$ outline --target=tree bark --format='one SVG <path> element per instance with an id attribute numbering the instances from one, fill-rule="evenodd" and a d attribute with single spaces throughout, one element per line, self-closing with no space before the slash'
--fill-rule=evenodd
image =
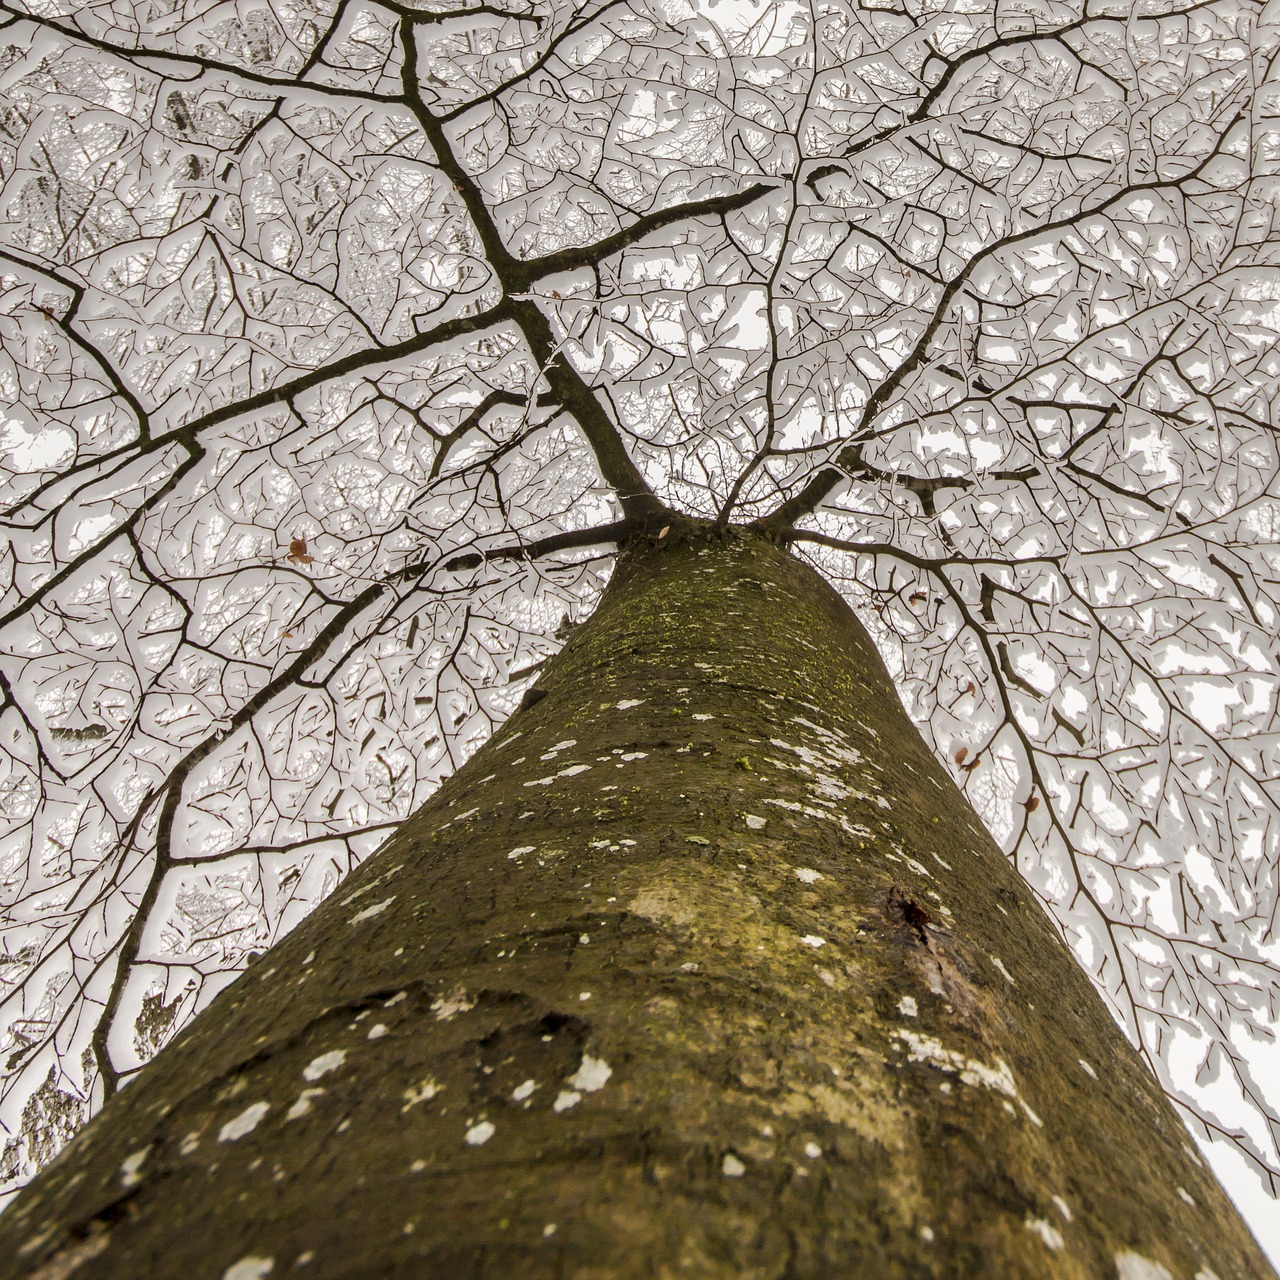
<path id="1" fill-rule="evenodd" d="M 1275 1274 L 1192 1147 L 1185 1130 L 1028 891 L 910 724 L 868 636 L 820 577 L 762 537 L 675 523 L 670 534 L 625 553 L 600 608 L 548 667 L 537 697 L 306 922 L 237 981 L 96 1118 L 0 1220 L 0 1274 L 65 1277 L 482 1277 L 602 1280 L 661 1277 L 1069 1277 L 1132 1280 L 1251 1280 Z"/>

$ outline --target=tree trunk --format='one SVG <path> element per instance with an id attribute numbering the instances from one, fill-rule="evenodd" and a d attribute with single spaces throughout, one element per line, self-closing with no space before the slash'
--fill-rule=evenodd
<path id="1" fill-rule="evenodd" d="M 913 729 L 868 638 L 839 597 L 812 571 L 761 538 L 679 525 L 661 541 L 626 554 L 598 611 L 549 666 L 532 701 L 312 917 L 233 985 L 103 1111 L 0 1220 L 2 1275 L 253 1280 L 266 1276 L 464 1278 L 942 1277 L 1251 1280 L 1273 1274 L 1168 1105 L 1024 885 Z"/>

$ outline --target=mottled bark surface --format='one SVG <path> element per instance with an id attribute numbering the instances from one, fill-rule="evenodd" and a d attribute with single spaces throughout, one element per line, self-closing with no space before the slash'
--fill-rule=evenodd
<path id="1" fill-rule="evenodd" d="M 1167 1104 L 1023 885 L 912 728 L 868 639 L 832 590 L 782 550 L 738 532 L 723 538 L 683 527 L 624 560 L 602 606 L 547 671 L 534 700 L 318 912 L 231 988 L 106 1109 L 0 1221 L 2 1275 L 53 1277 L 568 1277 L 1120 1277 L 1124 1280 L 1250 1280 L 1272 1274 Z"/>

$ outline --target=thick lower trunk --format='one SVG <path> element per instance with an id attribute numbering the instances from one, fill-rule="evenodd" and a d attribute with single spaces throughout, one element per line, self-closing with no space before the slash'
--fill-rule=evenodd
<path id="1" fill-rule="evenodd" d="M 545 672 L 543 697 L 517 716 L 309 920 L 236 983 L 101 1114 L 0 1220 L 0 1274 L 90 1277 L 560 1277 L 583 1280 L 665 1277 L 1045 1277 L 1254 1280 L 1272 1272 L 1190 1145 L 1186 1133 L 1019 879 L 911 727 L 870 641 L 837 596 L 810 570 L 758 538 L 691 532 L 624 559 L 600 609 Z"/>

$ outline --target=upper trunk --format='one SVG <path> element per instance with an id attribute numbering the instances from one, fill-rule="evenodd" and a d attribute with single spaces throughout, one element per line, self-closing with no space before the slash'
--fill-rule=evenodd
<path id="1" fill-rule="evenodd" d="M 0 1218 L 4 1275 L 158 1277 L 362 1276 L 465 1277 L 1046 1277 L 1251 1280 L 1272 1273 L 1160 1093 L 1027 890 L 911 726 L 868 638 L 836 594 L 806 567 L 757 537 L 692 531 L 625 556 L 599 610 L 550 665 L 533 701 L 319 910 L 203 1013 Z"/>

